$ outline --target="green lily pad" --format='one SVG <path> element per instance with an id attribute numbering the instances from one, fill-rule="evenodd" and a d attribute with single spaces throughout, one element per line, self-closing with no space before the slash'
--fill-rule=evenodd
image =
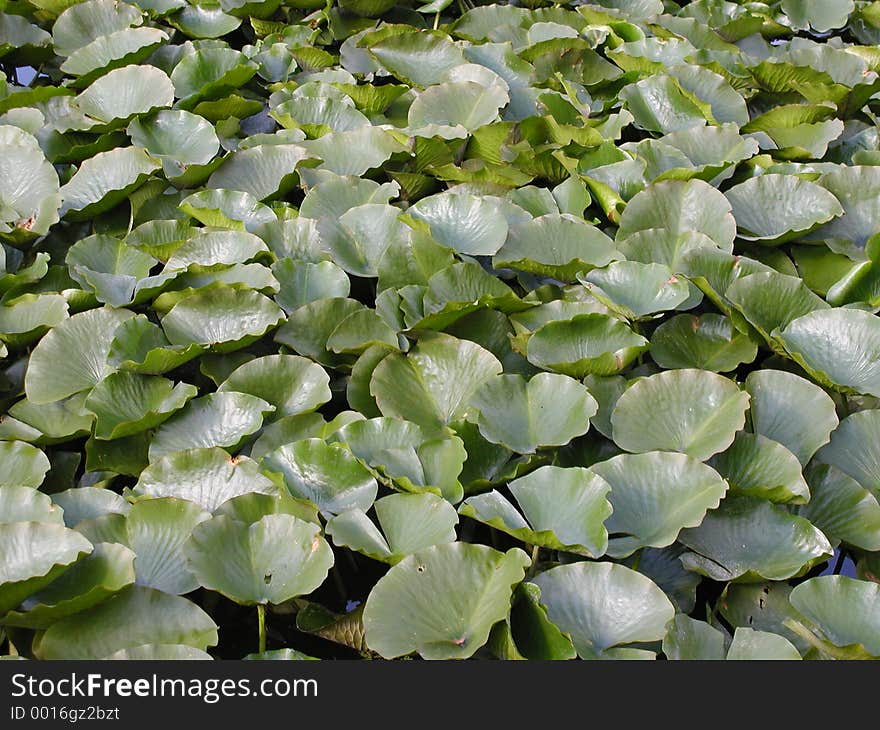
<path id="1" fill-rule="evenodd" d="M 345 443 L 359 460 L 373 471 L 376 477 L 397 489 L 414 493 L 428 492 L 438 494 L 453 503 L 459 502 L 464 492 L 458 478 L 467 455 L 461 440 L 445 431 L 434 432 L 415 423 L 395 418 L 379 417 L 366 420 L 356 418 L 343 425 L 330 437 Z"/>
<path id="2" fill-rule="evenodd" d="M 763 369 L 749 374 L 744 385 L 750 396 L 750 419 L 754 432 L 780 443 L 796 455 L 802 465 L 806 465 L 818 449 L 828 442 L 831 434 L 839 424 L 833 400 L 820 388 L 795 374 L 777 370 Z"/>
<path id="3" fill-rule="evenodd" d="M 819 632 L 822 637 L 836 647 L 858 647 L 872 657 L 880 656 L 880 644 L 878 640 L 878 622 L 880 618 L 880 587 L 875 583 L 856 579 L 841 575 L 830 575 L 813 578 L 795 587 L 790 596 L 790 602 Z"/>
<path id="4" fill-rule="evenodd" d="M 84 659 L 96 659 L 108 656 L 118 651 L 139 647 L 147 643 L 180 644 L 203 650 L 218 643 L 217 626 L 203 610 L 187 599 L 142 586 L 132 586 L 94 607 L 58 621 L 35 639 L 34 654 L 43 659 L 69 658 Z"/>
<path id="5" fill-rule="evenodd" d="M 44 629 L 64 617 L 89 609 L 134 583 L 135 575 L 133 564 L 136 556 L 130 549 L 122 545 L 110 543 L 96 543 L 91 554 L 81 559 L 45 588 L 26 599 L 19 611 L 12 611 L 2 618 L 5 625 L 36 629 Z"/>
<path id="6" fill-rule="evenodd" d="M 279 603 L 310 593 L 323 583 L 334 561 L 332 550 L 321 535 L 320 526 L 285 514 L 272 514 L 252 524 L 237 521 L 225 516 L 216 516 L 196 527 L 185 549 L 189 566 L 202 586 L 218 592 L 243 605 Z"/>
<path id="7" fill-rule="evenodd" d="M 691 231 L 704 234 L 722 248 L 731 246 L 736 234 L 736 222 L 731 212 L 730 203 L 719 191 L 701 180 L 679 181 L 670 180 L 652 184 L 629 201 L 620 220 L 617 240 L 622 240 L 641 231 L 657 229 L 679 234 Z"/>
<path id="8" fill-rule="evenodd" d="M 678 277 L 667 266 L 660 264 L 644 264 L 633 261 L 617 261 L 601 269 L 596 269 L 578 278 L 592 295 L 616 313 L 630 320 L 641 319 L 658 312 L 677 308 L 687 300 L 690 294 L 687 281 Z"/>
<path id="9" fill-rule="evenodd" d="M 708 313 L 699 316 L 684 314 L 677 315 L 662 323 L 654 332 L 651 338 L 650 353 L 653 360 L 663 369 L 676 369 L 693 368 L 722 373 L 734 370 L 742 363 L 751 363 L 757 355 L 757 345 L 749 336 L 736 330 L 729 318 L 722 315 Z"/>
<path id="10" fill-rule="evenodd" d="M 407 419 L 430 428 L 445 425 L 464 416 L 478 387 L 486 380 L 501 373 L 501 364 L 492 354 L 478 345 L 443 334 L 433 333 L 422 337 L 408 355 L 394 353 L 383 359 L 375 369 L 370 384 L 370 393 L 374 396 L 383 415 Z"/>
<path id="11" fill-rule="evenodd" d="M 649 579 L 623 566 L 605 562 L 599 563 L 581 562 L 557 567 L 540 574 L 532 580 L 541 590 L 541 604 L 546 607 L 548 618 L 570 637 L 580 657 L 584 659 L 654 659 L 656 654 L 648 649 L 631 648 L 625 645 L 661 640 L 666 632 L 666 624 L 673 618 L 675 611 L 665 594 Z"/>
<path id="12" fill-rule="evenodd" d="M 602 314 L 579 314 L 568 320 L 551 321 L 539 327 L 528 339 L 526 355 L 529 361 L 536 366 L 575 377 L 582 378 L 588 375 L 613 375 L 626 368 L 641 353 L 648 349 L 648 340 L 634 332 L 621 320 Z"/>
<path id="13" fill-rule="evenodd" d="M 409 215 L 428 224 L 432 234 L 438 243 L 464 254 L 475 255 L 493 255 L 504 245 L 508 230 L 508 223 L 499 206 L 486 199 L 467 194 L 441 193 L 421 200 L 407 211 Z"/>
<path id="14" fill-rule="evenodd" d="M 96 415 L 95 438 L 108 439 L 122 438 L 157 426 L 169 418 L 199 392 L 195 386 L 183 383 L 174 384 L 171 380 L 154 376 L 147 376 L 129 372 L 117 372 L 109 375 L 94 388 L 86 399 L 85 407 Z"/>
<path id="15" fill-rule="evenodd" d="M 793 320 L 781 331 L 774 334 L 794 360 L 822 385 L 832 387 L 845 393 L 862 393 L 880 397 L 880 320 L 868 312 L 851 309 L 834 308 L 815 310 Z"/>
<path id="16" fill-rule="evenodd" d="M 726 650 L 724 633 L 718 629 L 703 621 L 693 619 L 684 614 L 676 614 L 663 639 L 662 648 L 664 654 L 668 660 L 721 660 L 725 658 Z"/>
<path id="17" fill-rule="evenodd" d="M 622 448 L 637 453 L 655 450 L 680 451 L 703 461 L 733 444 L 735 433 L 744 426 L 749 397 L 731 381 L 717 374 L 695 369 L 681 369 L 662 372 L 636 381 L 619 398 L 611 417 L 614 441 Z"/>
<path id="18" fill-rule="evenodd" d="M 132 493 L 152 497 L 174 497 L 191 501 L 209 512 L 215 512 L 219 506 L 228 500 L 244 494 L 258 493 L 271 495 L 277 493 L 277 487 L 266 477 L 260 473 L 258 463 L 245 456 L 230 457 L 228 453 L 217 447 L 180 450 L 170 453 L 153 462 L 141 473 Z"/>
<path id="19" fill-rule="evenodd" d="M 492 625 L 506 617 L 509 611 L 513 587 L 522 580 L 529 559 L 525 553 L 515 548 L 505 554 L 484 546 L 457 542 L 431 547 L 412 554 L 394 566 L 374 586 L 367 600 L 363 616 L 367 645 L 387 660 L 415 652 L 428 659 L 468 658 L 487 642 Z"/>
<path id="20" fill-rule="evenodd" d="M 322 513 L 329 516 L 357 508 L 366 511 L 373 504 L 378 492 L 378 486 L 372 474 L 360 463 L 352 452 L 343 444 L 329 444 L 319 438 L 310 438 L 285 445 L 264 456 L 261 461 L 261 468 L 266 473 L 279 475 L 282 483 L 293 496 L 309 500 L 319 507 Z"/>
<path id="21" fill-rule="evenodd" d="M 781 444 L 759 434 L 739 432 L 730 447 L 725 451 L 712 457 L 711 464 L 729 483 L 732 492 L 758 497 L 777 503 L 802 504 L 810 500 L 810 491 L 801 473 L 801 465 L 796 456 Z"/>
<path id="22" fill-rule="evenodd" d="M 834 552 L 826 537 L 808 521 L 762 499 L 742 496 L 726 498 L 718 509 L 708 513 L 700 526 L 682 531 L 679 540 L 692 551 L 682 556 L 682 564 L 688 569 L 720 581 L 758 582 L 764 579 L 782 580 L 805 573 L 814 564 L 829 557 Z"/>
<path id="23" fill-rule="evenodd" d="M 477 423 L 484 438 L 493 443 L 497 443 L 519 453 L 532 453 L 539 447 L 560 446 L 587 432 L 590 419 L 598 409 L 596 401 L 580 383 L 566 376 L 547 373 L 540 373 L 529 380 L 520 375 L 500 375 L 484 382 L 471 399 Z M 566 408 L 555 412 L 552 403 L 561 399 L 566 403 Z"/>
<path id="24" fill-rule="evenodd" d="M 50 403 L 91 388 L 103 379 L 110 371 L 107 359 L 116 327 L 134 314 L 126 310 L 103 308 L 79 313 L 65 320 L 47 334 L 32 351 L 24 383 L 25 391 L 30 401 L 36 404 Z"/>
<path id="25" fill-rule="evenodd" d="M 311 412 L 330 400 L 329 378 L 321 367 L 305 358 L 289 355 L 273 355 L 249 361 L 236 369 L 218 386 L 218 392 L 231 391 L 249 394 L 263 399 L 275 407 L 273 416 L 277 418 Z"/>
<path id="26" fill-rule="evenodd" d="M 63 510 L 53 503 L 50 497 L 29 486 L 21 486 L 3 485 L 0 489 L 0 524 L 10 524 L 20 522 L 38 522 L 52 524 L 65 524 Z"/>
<path id="27" fill-rule="evenodd" d="M 460 513 L 501 530 L 528 544 L 537 545 L 595 558 L 605 554 L 608 544 L 608 531 L 605 523 L 613 510 L 607 498 L 610 487 L 606 481 L 590 470 L 579 467 L 542 466 L 533 472 L 510 482 L 509 487 L 521 510 L 522 514 L 501 494 L 495 491 L 469 498 L 459 508 Z"/>
<path id="28" fill-rule="evenodd" d="M 843 214 L 844 210 L 837 199 L 829 191 L 817 184 L 792 175 L 769 174 L 754 177 L 727 190 L 724 194 L 730 202 L 737 225 L 739 237 L 745 240 L 776 244 L 795 239 L 838 216 Z"/>
<path id="29" fill-rule="evenodd" d="M 0 616 L 17 607 L 23 600 L 47 586 L 79 559 L 91 553 L 93 549 L 92 544 L 77 532 L 58 524 L 35 522 L 18 522 L 9 524 L 0 524 L 0 543 L 3 547 L 0 557 Z"/>
<path id="30" fill-rule="evenodd" d="M 161 590 L 166 593 L 179 595 L 191 592 L 198 587 L 198 583 L 188 569 L 182 553 L 183 547 L 196 525 L 210 518 L 210 514 L 192 502 L 169 497 L 137 501 L 125 515 L 111 514 L 77 524 L 77 529 L 94 542 L 113 542 L 123 544 L 131 548 L 137 556 L 134 567 L 137 584 Z"/>
<path id="31" fill-rule="evenodd" d="M 574 281 L 577 274 L 598 267 L 603 267 L 621 256 L 610 239 L 596 227 L 585 223 L 574 215 L 549 213 L 522 224 L 510 228 L 505 243 L 493 256 L 493 265 L 497 268 L 507 267 L 568 282 Z"/>
<path id="32" fill-rule="evenodd" d="M 138 147 L 123 147 L 100 153 L 82 163 L 76 173 L 61 189 L 62 204 L 60 214 L 70 220 L 85 220 L 108 210 L 126 198 L 146 181 L 147 177 L 160 168 L 159 161 L 152 157 L 144 150 Z"/>
<path id="33" fill-rule="evenodd" d="M 274 410 L 274 406 L 259 398 L 245 393 L 223 392 L 209 394 L 190 401 L 185 408 L 166 421 L 156 430 L 149 447 L 149 456 L 151 462 L 173 452 L 194 448 L 218 446 L 233 449 L 245 438 L 256 432 L 262 424 L 264 416 Z"/>
<path id="34" fill-rule="evenodd" d="M 183 346 L 195 344 L 210 348 L 218 352 L 229 352 L 246 346 L 280 324 L 284 319 L 283 311 L 271 300 L 257 292 L 249 290 L 239 291 L 226 285 L 218 284 L 185 296 L 172 307 L 162 320 L 162 327 L 171 345 Z"/>
<path id="35" fill-rule="evenodd" d="M 839 425 L 831 434 L 830 442 L 819 451 L 816 457 L 818 461 L 832 465 L 854 479 L 864 488 L 871 492 L 875 497 L 880 498 L 880 451 L 878 437 L 880 433 L 880 410 L 871 409 L 855 413 L 842 420 Z"/>
<path id="36" fill-rule="evenodd" d="M 393 565 L 399 562 L 408 555 L 434 545 L 454 542 L 456 538 L 455 526 L 459 520 L 455 510 L 447 501 L 434 494 L 393 494 L 376 501 L 374 506 L 378 520 L 378 528 L 363 510 L 355 508 L 332 517 L 327 524 L 326 531 L 336 545 L 350 548 L 370 557 Z"/>
<path id="37" fill-rule="evenodd" d="M 880 506 L 875 496 L 856 481 L 832 465 L 816 463 L 808 469 L 805 476 L 810 486 L 811 497 L 808 503 L 797 508 L 797 514 L 807 519 L 826 534 L 830 540 L 840 541 L 868 551 L 880 550 Z"/>
<path id="38" fill-rule="evenodd" d="M 0 441 L 0 463 L 4 464 L 0 475 L 0 487 L 10 486 L 39 487 L 42 483 L 50 467 L 50 463 L 45 453 L 38 448 L 27 443 L 13 440 L 14 441 Z"/>
<path id="39" fill-rule="evenodd" d="M 770 660 L 774 661 L 785 660 L 798 660 L 802 658 L 796 647 L 786 638 L 777 634 L 753 630 L 748 628 L 738 627 L 735 631 L 726 659 L 731 660 Z"/>

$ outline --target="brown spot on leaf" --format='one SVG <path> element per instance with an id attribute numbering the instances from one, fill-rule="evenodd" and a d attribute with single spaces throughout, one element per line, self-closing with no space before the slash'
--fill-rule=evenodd
<path id="1" fill-rule="evenodd" d="M 36 215 L 32 215 L 27 218 L 20 221 L 16 224 L 18 228 L 29 231 L 32 229 L 36 221 Z"/>

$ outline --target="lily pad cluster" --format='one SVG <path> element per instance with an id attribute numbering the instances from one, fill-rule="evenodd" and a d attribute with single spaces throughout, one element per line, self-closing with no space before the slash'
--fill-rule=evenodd
<path id="1" fill-rule="evenodd" d="M 880 3 L 860 0 L 742 2 L 630 0 L 411 3 L 406 0 L 0 0 L 0 654 L 31 659 L 397 657 L 536 659 L 822 659 L 880 658 Z"/>

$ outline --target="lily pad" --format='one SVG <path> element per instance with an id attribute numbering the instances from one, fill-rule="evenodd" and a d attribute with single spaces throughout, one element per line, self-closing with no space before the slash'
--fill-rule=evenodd
<path id="1" fill-rule="evenodd" d="M 793 320 L 780 332 L 774 334 L 794 360 L 822 385 L 832 387 L 846 393 L 863 393 L 880 397 L 880 320 L 868 312 L 852 309 L 834 308 L 815 310 Z"/>
<path id="2" fill-rule="evenodd" d="M 719 375 L 696 369 L 681 369 L 662 372 L 636 381 L 619 398 L 611 416 L 614 440 L 621 448 L 637 453 L 655 450 L 680 451 L 700 460 L 704 460 L 730 446 L 736 434 L 744 425 L 749 396 L 738 388 L 735 383 Z"/>
<path id="3" fill-rule="evenodd" d="M 542 466 L 533 472 L 510 482 L 510 490 L 520 507 L 522 514 L 501 494 L 495 491 L 469 498 L 459 508 L 460 513 L 501 530 L 529 544 L 542 546 L 595 558 L 605 554 L 608 544 L 608 529 L 604 524 L 613 510 L 607 498 L 610 487 L 606 481 L 590 470 L 579 467 Z"/>
<path id="4" fill-rule="evenodd" d="M 263 457 L 260 468 L 266 473 L 279 475 L 283 484 L 293 496 L 311 500 L 327 517 L 356 508 L 367 511 L 373 503 L 378 493 L 378 486 L 373 476 L 343 444 L 328 444 L 317 437 L 296 442 L 281 447 Z"/>
<path id="5" fill-rule="evenodd" d="M 190 401 L 185 408 L 166 421 L 156 430 L 149 447 L 150 462 L 174 452 L 194 448 L 218 446 L 226 448 L 234 448 L 245 438 L 256 432 L 262 424 L 264 415 L 272 412 L 275 407 L 260 398 L 245 393 L 224 392 L 210 394 Z"/>
<path id="6" fill-rule="evenodd" d="M 36 404 L 49 403 L 92 388 L 106 376 L 111 370 L 107 360 L 116 327 L 134 315 L 129 310 L 102 308 L 79 313 L 62 322 L 45 336 L 32 351 L 24 383 L 25 391 L 29 399 Z"/>
<path id="7" fill-rule="evenodd" d="M 216 516 L 196 527 L 185 549 L 189 565 L 202 586 L 218 592 L 243 605 L 281 603 L 297 596 L 310 593 L 325 580 L 334 560 L 332 550 L 321 535 L 319 526 L 285 514 L 266 515 L 253 525 L 236 521 L 224 516 Z"/>
<path id="8" fill-rule="evenodd" d="M 513 587 L 522 580 L 529 559 L 525 553 L 515 547 L 505 554 L 485 546 L 457 542 L 436 546 L 414 553 L 395 565 L 373 588 L 367 600 L 363 616 L 367 645 L 386 659 L 417 652 L 425 659 L 469 658 L 487 641 L 492 625 L 506 617 L 509 611 Z"/>
<path id="9" fill-rule="evenodd" d="M 370 393 L 374 396 L 383 415 L 407 419 L 427 427 L 437 427 L 447 424 L 464 416 L 478 387 L 485 381 L 502 371 L 501 364 L 491 353 L 474 343 L 438 333 L 423 336 L 407 356 L 394 353 L 383 359 L 375 369 L 370 384 Z"/>
<path id="10" fill-rule="evenodd" d="M 132 586 L 89 610 L 77 613 L 53 624 L 35 640 L 34 653 L 42 659 L 71 658 L 84 659 L 97 659 L 125 649 L 131 649 L 149 643 L 180 644 L 203 650 L 218 643 L 217 626 L 203 610 L 187 599 L 142 586 Z"/>
<path id="11" fill-rule="evenodd" d="M 641 353 L 648 349 L 648 341 L 619 320 L 603 314 L 579 314 L 569 320 L 551 321 L 538 328 L 528 340 L 526 354 L 529 362 L 537 366 L 575 377 L 583 378 L 588 375 L 613 375 L 626 368 Z"/>
<path id="12" fill-rule="evenodd" d="M 408 555 L 434 545 L 454 542 L 456 538 L 455 526 L 459 520 L 455 510 L 446 500 L 431 494 L 393 494 L 376 501 L 374 505 L 379 527 L 372 522 L 364 511 L 356 508 L 336 515 L 328 521 L 326 531 L 336 545 L 350 548 L 375 559 L 395 565 Z"/>
<path id="13" fill-rule="evenodd" d="M 539 447 L 560 446 L 585 433 L 589 427 L 589 419 L 599 410 L 596 401 L 582 385 L 568 376 L 540 373 L 529 380 L 517 375 L 500 375 L 484 382 L 471 401 L 476 412 L 476 421 L 484 438 L 520 453 L 532 453 Z M 566 408 L 555 413 L 552 404 L 557 399 L 566 401 Z"/>
<path id="14" fill-rule="evenodd" d="M 652 359 L 663 369 L 677 369 L 690 368 L 722 373 L 734 370 L 742 363 L 752 362 L 757 355 L 757 345 L 749 336 L 736 330 L 730 319 L 722 315 L 709 313 L 698 316 L 681 314 L 671 318 L 658 326 L 651 337 L 650 352 Z"/>
<path id="15" fill-rule="evenodd" d="M 582 562 L 569 565 L 560 566 L 539 574 L 533 581 L 541 590 L 541 604 L 546 607 L 548 618 L 571 638 L 579 656 L 584 659 L 655 659 L 655 653 L 646 649 L 632 648 L 626 645 L 661 640 L 666 632 L 666 624 L 673 618 L 675 611 L 665 594 L 648 578 L 623 566 L 605 562 L 599 563 Z"/>
<path id="16" fill-rule="evenodd" d="M 199 392 L 195 386 L 183 383 L 175 384 L 170 380 L 154 376 L 146 376 L 124 371 L 110 374 L 93 389 L 85 401 L 85 407 L 96 415 L 95 438 L 108 439 L 120 438 L 156 427 L 170 417 Z"/>
<path id="17" fill-rule="evenodd" d="M 726 498 L 718 509 L 708 513 L 700 526 L 682 531 L 679 540 L 692 551 L 682 556 L 682 564 L 688 569 L 720 581 L 759 582 L 764 579 L 782 580 L 805 573 L 809 568 L 832 555 L 833 550 L 826 537 L 808 521 L 762 499 L 742 496 Z"/>

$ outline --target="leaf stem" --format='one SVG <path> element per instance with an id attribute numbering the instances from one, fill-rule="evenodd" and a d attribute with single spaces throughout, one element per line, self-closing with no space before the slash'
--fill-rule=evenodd
<path id="1" fill-rule="evenodd" d="M 838 556 L 834 566 L 833 573 L 835 575 L 839 575 L 843 566 L 846 556 L 846 552 L 843 548 L 839 548 Z"/>
<path id="2" fill-rule="evenodd" d="M 525 580 L 530 580 L 536 573 L 540 555 L 540 545 L 533 545 L 531 553 L 531 564 L 525 576 Z"/>
<path id="3" fill-rule="evenodd" d="M 631 566 L 630 566 L 632 570 L 637 571 L 640 564 L 641 559 L 643 550 L 639 549 L 636 553 Z"/>
<path id="4" fill-rule="evenodd" d="M 258 621 L 259 643 L 258 648 L 260 655 L 266 651 L 266 632 L 265 609 L 265 604 L 257 604 Z"/>
<path id="5" fill-rule="evenodd" d="M 440 11 L 437 11 L 434 18 L 433 29 L 436 30 L 438 29 L 440 17 Z"/>

